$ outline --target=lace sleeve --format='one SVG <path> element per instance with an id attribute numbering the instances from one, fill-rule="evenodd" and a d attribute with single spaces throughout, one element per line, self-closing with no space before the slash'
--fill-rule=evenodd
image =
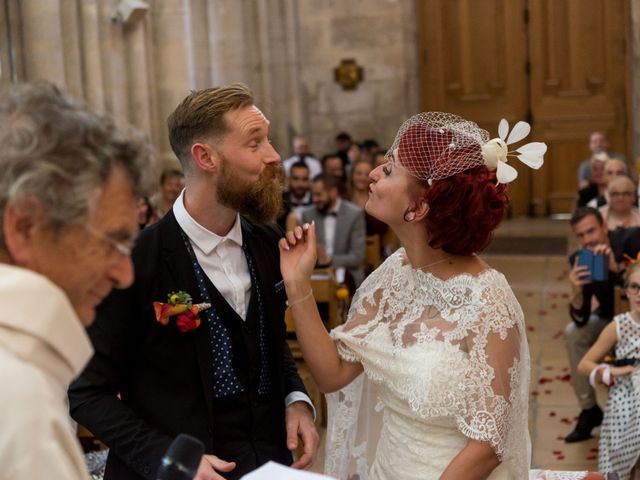
<path id="1" fill-rule="evenodd" d="M 526 401 L 528 384 L 529 360 L 522 311 L 515 297 L 505 281 L 505 285 L 491 285 L 484 287 L 479 296 L 480 305 L 475 328 L 470 325 L 465 341 L 469 352 L 469 367 L 459 386 L 466 401 L 466 410 L 460 413 L 456 419 L 460 431 L 466 436 L 475 440 L 489 442 L 500 459 L 504 461 L 509 455 L 509 450 L 518 451 L 525 447 L 527 426 Z"/>

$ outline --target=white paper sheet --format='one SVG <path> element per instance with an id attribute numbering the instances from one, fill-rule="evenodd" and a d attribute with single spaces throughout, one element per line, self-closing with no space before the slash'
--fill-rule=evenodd
<path id="1" fill-rule="evenodd" d="M 315 473 L 295 469 L 273 462 L 268 462 L 259 468 L 248 474 L 243 476 L 241 480 L 323 480 L 336 480 L 331 477 Z"/>

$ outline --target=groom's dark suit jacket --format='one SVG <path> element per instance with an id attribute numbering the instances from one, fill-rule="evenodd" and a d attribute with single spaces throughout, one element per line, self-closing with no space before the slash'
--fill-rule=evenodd
<path id="1" fill-rule="evenodd" d="M 293 391 L 305 391 L 285 339 L 284 309 L 286 299 L 280 276 L 277 244 L 278 232 L 271 227 L 256 225 L 242 219 L 243 237 L 255 262 L 267 323 L 269 371 L 272 381 L 269 395 L 258 395 L 257 380 L 260 364 L 258 341 L 258 312 L 254 287 L 246 321 L 239 317 L 209 282 L 208 288 L 213 302 L 233 342 L 233 366 L 247 392 L 228 397 L 213 398 L 213 364 L 209 329 L 205 317 L 197 330 L 183 333 L 176 328 L 173 318 L 167 327 L 156 321 L 152 305 L 154 301 L 166 302 L 168 293 L 182 290 L 192 295 L 195 304 L 201 302 L 192 265 L 172 210 L 159 223 L 142 231 L 132 256 L 136 275 L 134 284 L 127 290 L 114 291 L 99 308 L 96 320 L 88 330 L 96 352 L 83 374 L 72 384 L 69 394 L 72 417 L 110 447 L 105 479 L 130 480 L 153 479 L 164 452 L 177 434 L 188 433 L 198 438 L 205 444 L 207 452 L 229 461 L 237 461 L 238 467 L 230 474 L 222 474 L 227 478 L 236 478 L 271 458 L 284 464 L 292 461 L 286 446 L 284 403 L 286 395 Z"/>

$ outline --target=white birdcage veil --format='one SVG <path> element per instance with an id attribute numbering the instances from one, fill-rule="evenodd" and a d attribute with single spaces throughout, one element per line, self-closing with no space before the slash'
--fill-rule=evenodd
<path id="1" fill-rule="evenodd" d="M 507 156 L 515 156 L 532 168 L 540 168 L 546 148 L 545 143 L 535 142 L 524 145 L 514 152 L 509 152 L 507 146 L 521 140 L 530 133 L 530 125 L 525 122 L 517 122 L 507 139 L 509 126 L 506 120 L 501 120 L 499 127 L 499 138 L 490 139 L 489 133 L 474 122 L 466 120 L 454 114 L 438 112 L 427 112 L 415 115 L 403 123 L 398 132 L 392 146 L 387 153 L 385 158 L 393 162 L 398 162 L 414 176 L 430 183 L 436 180 L 443 179 L 477 166 L 484 165 L 490 170 L 496 170 L 498 182 L 507 183 L 517 178 L 517 171 L 507 164 Z"/>

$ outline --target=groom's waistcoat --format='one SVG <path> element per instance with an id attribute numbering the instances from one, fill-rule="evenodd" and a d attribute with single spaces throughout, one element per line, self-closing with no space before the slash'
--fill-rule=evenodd
<path id="1" fill-rule="evenodd" d="M 272 332 L 266 318 L 262 319 L 269 346 L 266 360 L 270 384 L 268 393 L 260 395 L 258 391 L 260 370 L 262 360 L 259 346 L 261 322 L 255 286 L 252 284 L 252 293 L 246 319 L 241 318 L 214 287 L 207 277 L 206 281 L 210 296 L 221 320 L 229 334 L 232 350 L 232 367 L 244 389 L 243 393 L 214 398 L 212 415 L 214 431 L 214 450 L 219 457 L 237 463 L 236 469 L 224 478 L 233 479 L 239 477 L 271 459 L 287 464 L 291 463 L 291 456 L 286 447 L 286 436 L 282 401 L 282 396 L 276 393 L 279 388 L 276 372 L 277 366 L 273 352 Z M 269 287 L 261 284 L 260 288 L 264 291 Z"/>

